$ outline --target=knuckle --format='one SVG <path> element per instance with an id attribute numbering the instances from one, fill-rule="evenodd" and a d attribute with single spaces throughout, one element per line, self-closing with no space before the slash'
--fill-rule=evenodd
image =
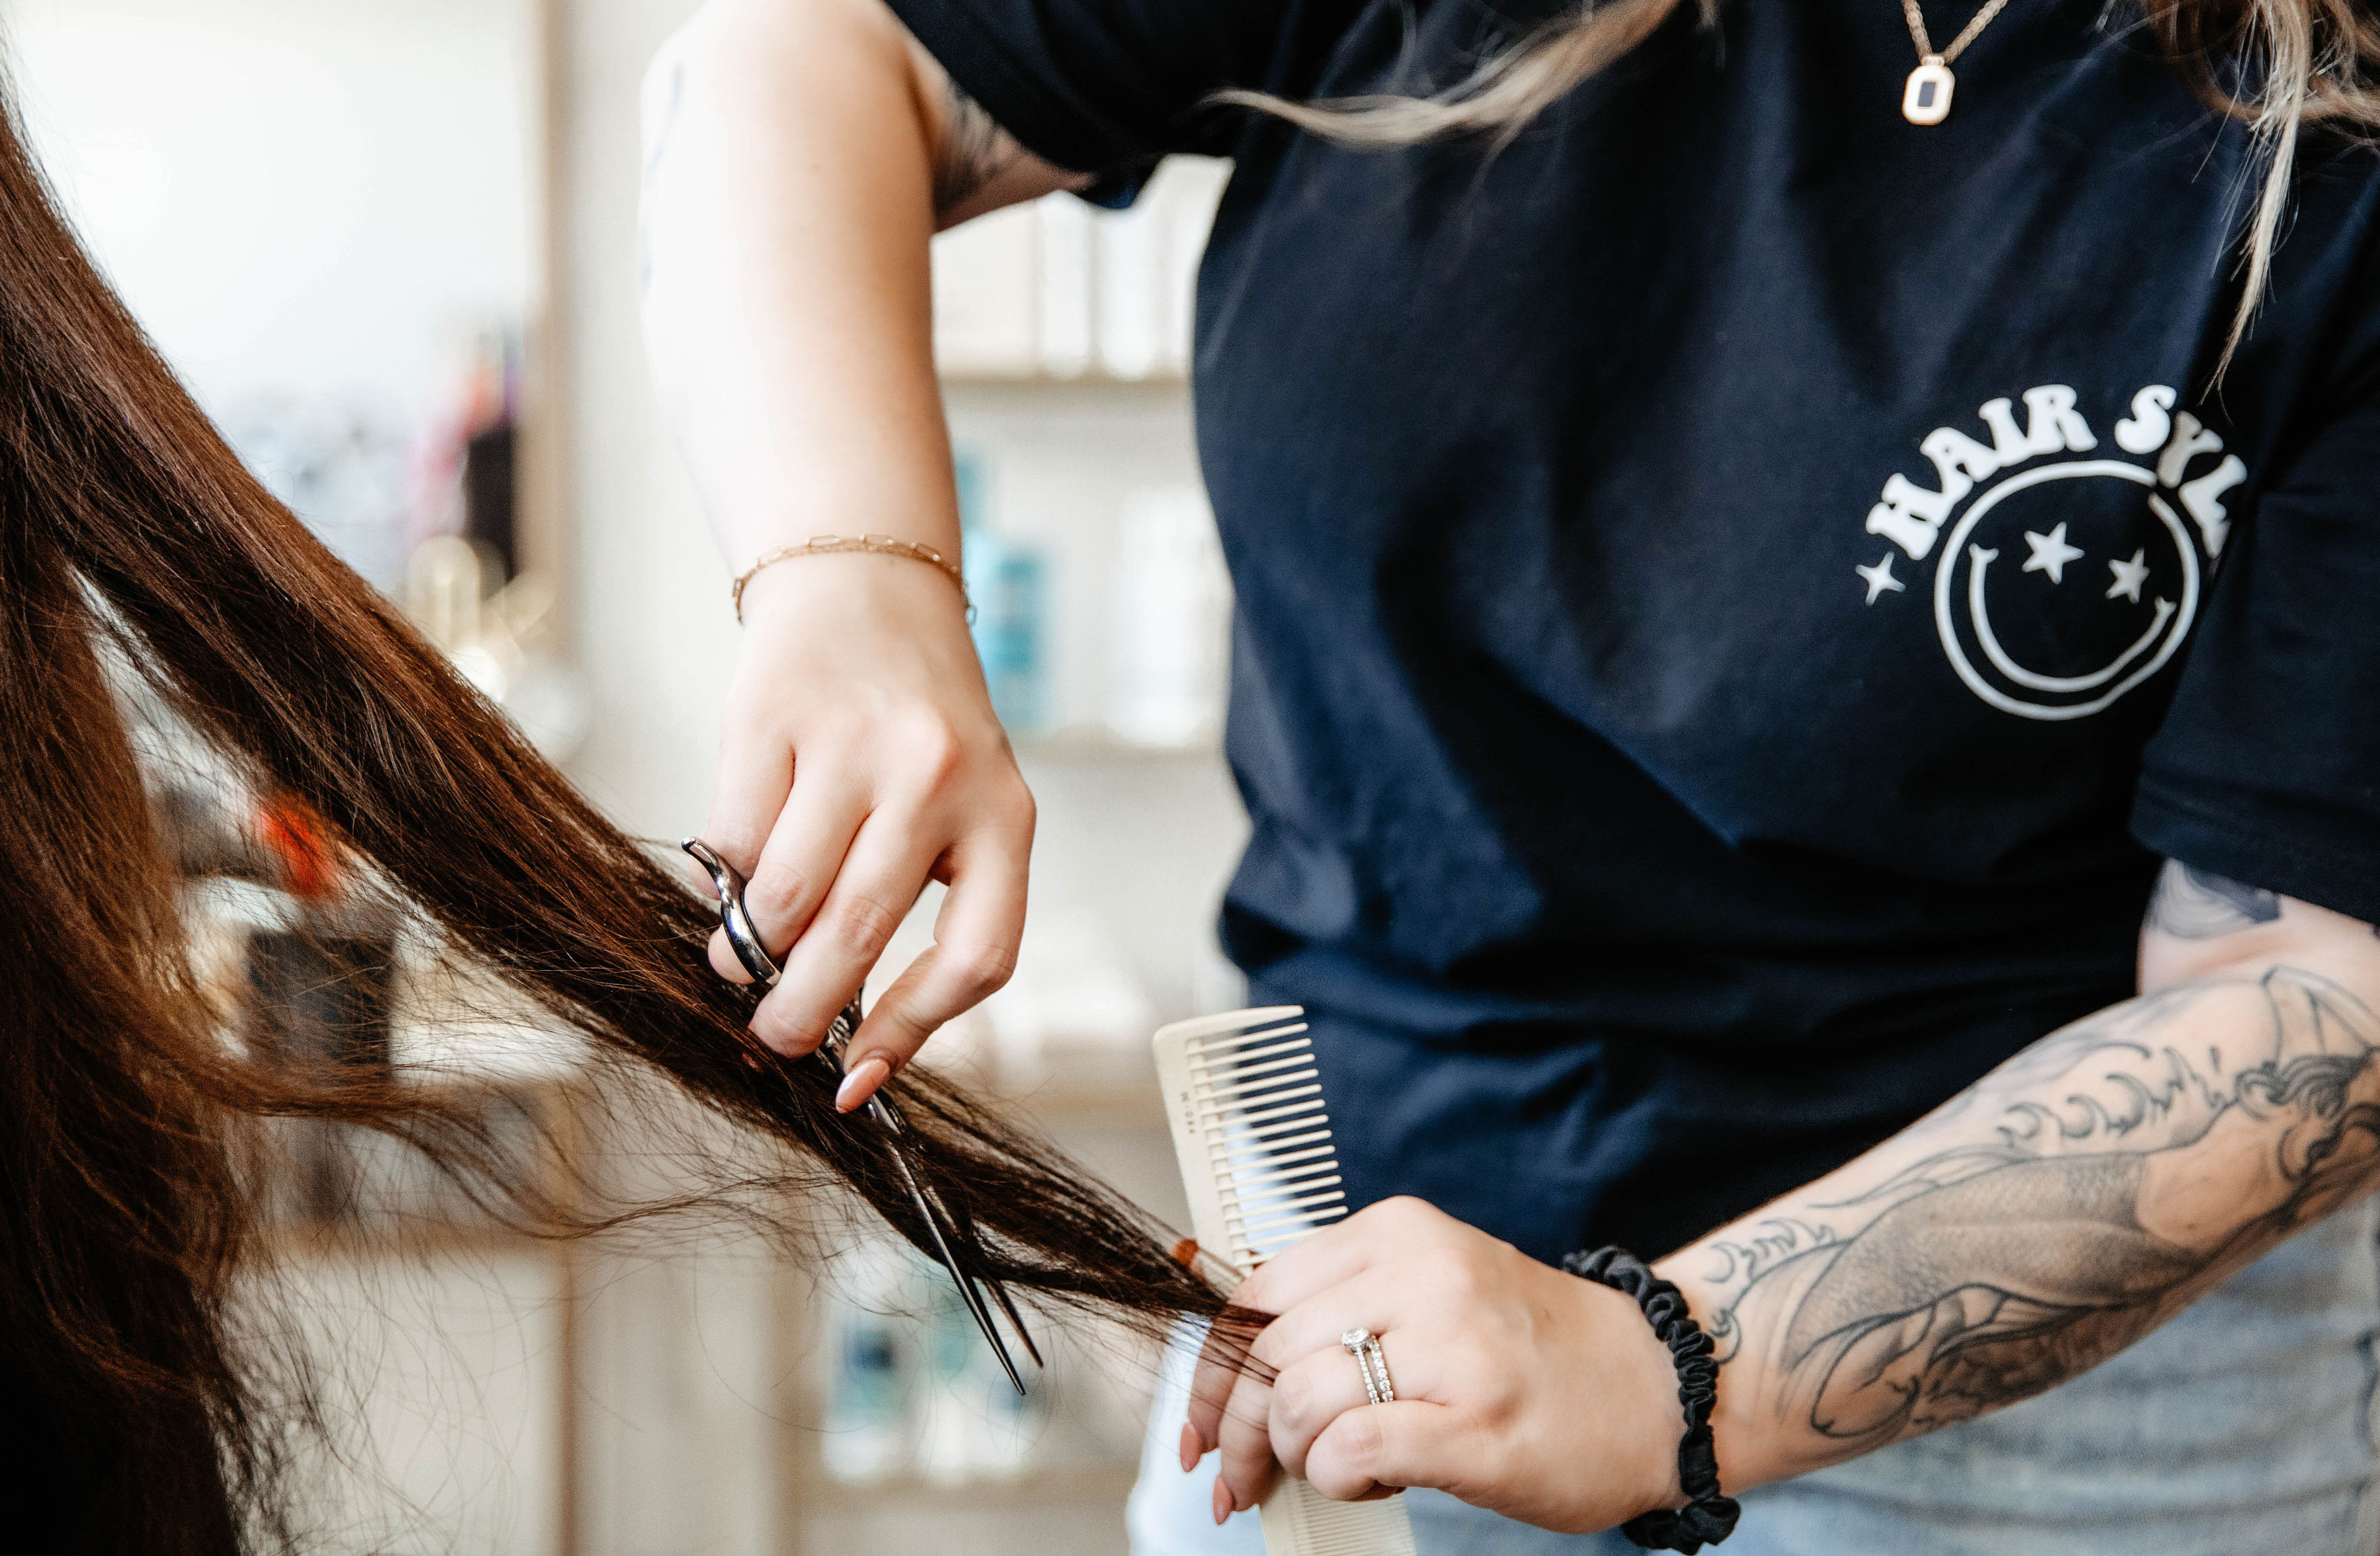
<path id="1" fill-rule="evenodd" d="M 1349 1500 L 1362 1495 L 1381 1480 L 1379 1471 L 1385 1461 L 1385 1434 L 1375 1410 L 1354 1411 L 1340 1418 L 1330 1430 L 1327 1452 L 1308 1453 L 1308 1471 L 1316 1489 L 1333 1500 Z"/>
<path id="2" fill-rule="evenodd" d="M 904 1054 L 916 1052 L 938 1029 L 938 1025 L 918 1014 L 905 1001 L 888 1000 L 880 1003 L 871 1018 L 891 1027 L 892 1044 L 873 1052 L 886 1059 L 896 1069 Z"/>
<path id="3" fill-rule="evenodd" d="M 706 821 L 700 838 L 722 857 L 740 870 L 751 872 L 761 858 L 767 833 L 766 822 L 757 818 L 714 816 Z"/>
<path id="4" fill-rule="evenodd" d="M 1011 979 L 1016 964 L 1016 953 L 1014 947 L 997 945 L 949 947 L 950 973 L 958 995 L 970 1005 L 999 991 Z"/>
<path id="5" fill-rule="evenodd" d="M 828 928 L 836 947 L 858 956 L 874 956 L 890 939 L 903 916 L 878 896 L 856 893 L 839 906 Z"/>
<path id="6" fill-rule="evenodd" d="M 805 877 L 792 862 L 764 856 L 751 876 L 746 894 L 747 905 L 772 913 L 788 909 L 800 901 L 805 891 Z"/>
<path id="7" fill-rule="evenodd" d="M 783 1003 L 775 1002 L 773 995 L 757 1007 L 748 1027 L 764 1044 L 779 1052 L 796 1057 L 808 1054 L 818 1047 L 825 1029 L 824 1023 L 808 1024 L 798 1019 Z"/>
<path id="8" fill-rule="evenodd" d="M 1012 792 L 1000 808 L 999 819 L 1005 824 L 1029 838 L 1038 824 L 1038 804 L 1029 788 L 1020 778 L 1013 786 Z"/>
<path id="9" fill-rule="evenodd" d="M 937 711 L 921 713 L 911 717 L 903 732 L 902 746 L 910 765 L 929 787 L 941 788 L 958 776 L 966 764 L 967 745 L 952 721 Z"/>
<path id="10" fill-rule="evenodd" d="M 1315 1427 L 1327 1417 L 1327 1405 L 1314 1382 L 1303 1372 L 1293 1372 L 1279 1378 L 1272 1390 L 1272 1415 L 1276 1421 L 1295 1432 Z"/>
<path id="11" fill-rule="evenodd" d="M 1471 1260 L 1457 1258 L 1435 1261 L 1429 1276 L 1440 1299 L 1456 1307 L 1458 1310 L 1468 1310 L 1472 1301 L 1486 1295 L 1484 1288 L 1488 1284 L 1479 1268 Z"/>

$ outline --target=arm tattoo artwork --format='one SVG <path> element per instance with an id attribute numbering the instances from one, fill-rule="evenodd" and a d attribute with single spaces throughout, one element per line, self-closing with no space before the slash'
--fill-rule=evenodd
<path id="1" fill-rule="evenodd" d="M 2181 940 L 2213 939 L 2279 918 L 2282 910 L 2277 893 L 2169 859 L 2160 874 L 2149 908 L 2148 924 L 2151 929 Z"/>
<path id="2" fill-rule="evenodd" d="M 2131 1343 L 2245 1259 L 2354 1197 L 2380 1174 L 2380 1018 L 2342 987 L 2311 972 L 2280 967 L 2188 983 L 2119 1005 L 2046 1039 L 1901 1137 L 1925 1153 L 1850 1197 L 1762 1222 L 1754 1236 L 1716 1243 L 1714 1334 L 1723 1364 L 1756 1357 L 1755 1383 L 1781 1416 L 1857 1453 L 1957 1422 L 2047 1389 Z M 2223 1205 L 2192 1192 L 2210 1176 L 2239 1189 Z"/>
<path id="3" fill-rule="evenodd" d="M 937 215 L 946 214 L 1002 175 L 1024 154 L 1022 146 L 1002 128 L 986 110 L 953 81 L 947 86 L 945 132 L 935 154 L 932 187 L 933 206 Z"/>

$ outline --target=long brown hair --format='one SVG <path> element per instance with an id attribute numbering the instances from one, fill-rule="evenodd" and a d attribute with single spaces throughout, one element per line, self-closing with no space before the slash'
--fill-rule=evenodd
<path id="1" fill-rule="evenodd" d="M 127 687 L 160 702 L 261 789 L 292 794 L 322 821 L 353 873 L 433 925 L 452 952 L 586 1037 L 598 1062 L 662 1078 L 776 1153 L 735 1171 L 745 1184 L 855 1193 L 904 1236 L 925 1235 L 868 1132 L 836 1115 L 822 1069 L 765 1055 L 745 1030 L 752 996 L 707 970 L 710 911 L 650 850 L 613 827 L 372 590 L 337 561 L 244 469 L 97 274 L 55 208 L 9 109 L 0 112 L 0 1399 L 42 1448 L 8 1466 L 27 1482 L 11 1515 L 65 1517 L 69 1550 L 212 1553 L 292 1538 L 274 1500 L 285 1404 L 260 1391 L 252 1359 L 230 1336 L 235 1277 L 258 1257 L 257 1214 L 236 1162 L 246 1121 L 275 1114 L 381 1128 L 432 1153 L 482 1199 L 550 1232 L 583 1229 L 514 1177 L 472 1119 L 419 1088 L 272 1065 L 229 1043 L 198 979 L 174 875 L 126 723 Z M 1145 1220 L 1062 1160 L 928 1076 L 896 1081 L 929 1185 L 975 1227 L 985 1269 L 1030 1294 L 1157 1325 L 1180 1313 L 1216 1314 L 1218 1295 L 1170 1257 Z"/>
<path id="2" fill-rule="evenodd" d="M 2265 292 L 2272 255 L 2283 231 L 2300 131 L 2317 124 L 2365 134 L 2380 129 L 2380 5 L 2372 0 L 2140 0 L 2140 20 L 2193 91 L 2214 109 L 2248 124 L 2264 171 L 2244 233 L 2241 297 L 2216 371 L 2236 352 Z M 1440 91 L 1419 97 L 1383 96 L 1302 104 L 1251 91 L 1220 93 L 1218 99 L 1262 108 L 1318 133 L 1353 144 L 1391 146 L 1468 133 L 1507 142 L 1567 93 L 1653 37 L 1689 0 L 1586 0 Z M 1703 26 L 1716 25 L 1722 0 L 1694 0 Z"/>

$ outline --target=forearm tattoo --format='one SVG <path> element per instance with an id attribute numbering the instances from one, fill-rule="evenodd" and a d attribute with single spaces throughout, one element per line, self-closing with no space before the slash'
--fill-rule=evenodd
<path id="1" fill-rule="evenodd" d="M 2282 907 L 2277 893 L 2169 859 L 2161 872 L 2150 904 L 2147 919 L 2149 928 L 2181 940 L 2214 939 L 2279 918 Z"/>
<path id="2" fill-rule="evenodd" d="M 995 122 L 990 114 L 953 81 L 947 85 L 944 134 L 934 158 L 932 195 L 936 214 L 946 214 L 1007 171 L 1024 154 L 1022 146 Z"/>
<path id="3" fill-rule="evenodd" d="M 1852 1196 L 1762 1222 L 1754 1236 L 1715 1243 L 1716 1265 L 1701 1271 L 1719 1294 L 1712 1323 L 1723 1363 L 1781 1416 L 1854 1453 L 1967 1418 L 2047 1389 L 2130 1343 L 2244 1260 L 2364 1190 L 2380 1155 L 2380 1018 L 2344 988 L 2312 972 L 2278 966 L 2259 977 L 2214 977 L 2127 1003 L 2046 1039 L 1901 1138 L 1926 1152 Z"/>

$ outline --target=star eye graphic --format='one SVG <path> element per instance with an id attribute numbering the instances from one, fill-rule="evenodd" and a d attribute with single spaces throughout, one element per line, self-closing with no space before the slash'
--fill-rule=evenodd
<path id="1" fill-rule="evenodd" d="M 2108 565 L 2115 577 L 2103 598 L 2111 599 L 2122 597 L 2135 603 L 2141 602 L 2143 589 L 2151 570 L 2144 561 L 2144 548 L 2137 551 L 2129 561 L 2109 560 Z"/>
<path id="2" fill-rule="evenodd" d="M 1865 604 L 1874 604 L 1882 593 L 1889 591 L 1903 591 L 1905 585 L 1894 576 L 1892 570 L 1893 556 L 1888 551 L 1882 560 L 1876 565 L 1855 566 L 1854 571 L 1864 579 L 1867 587 Z"/>
<path id="3" fill-rule="evenodd" d="M 2028 531 L 2023 534 L 2031 553 L 2022 570 L 2025 572 L 2046 572 L 2053 584 L 2061 584 L 2064 565 L 2086 554 L 2082 549 L 2070 544 L 2067 540 L 2067 524 L 2061 521 L 2047 535 Z"/>

